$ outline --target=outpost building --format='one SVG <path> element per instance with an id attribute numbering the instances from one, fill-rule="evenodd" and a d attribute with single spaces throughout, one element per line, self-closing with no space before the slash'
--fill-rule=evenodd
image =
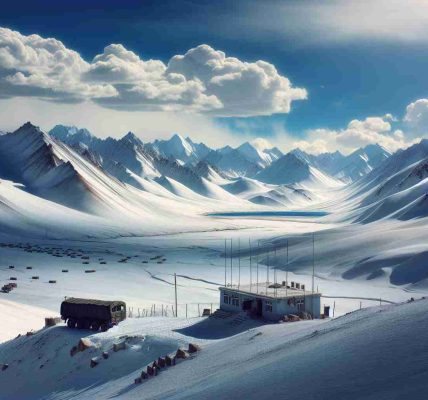
<path id="1" fill-rule="evenodd" d="M 291 314 L 299 314 L 303 312 L 309 313 L 314 318 L 320 318 L 321 314 L 321 293 L 309 291 L 306 291 L 305 285 L 294 282 L 287 284 L 284 280 L 282 284 L 276 283 L 263 283 L 248 285 L 239 285 L 223 286 L 219 288 L 220 292 L 220 309 L 229 312 L 239 312 L 246 311 L 251 315 L 273 321 L 277 321 L 286 315 Z"/>

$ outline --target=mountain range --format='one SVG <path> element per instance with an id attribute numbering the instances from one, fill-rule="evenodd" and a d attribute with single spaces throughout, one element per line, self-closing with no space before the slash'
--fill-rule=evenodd
<path id="1" fill-rule="evenodd" d="M 354 220 L 366 223 L 390 216 L 399 219 L 408 219 L 428 215 L 427 203 L 428 183 L 428 140 L 423 140 L 409 148 L 392 154 L 379 145 L 369 145 L 345 156 L 339 152 L 311 155 L 297 148 L 284 155 L 279 149 L 263 147 L 257 142 L 247 142 L 236 148 L 226 146 L 217 150 L 175 134 L 168 140 L 157 140 L 151 143 L 144 143 L 131 131 L 119 139 L 110 138 L 102 139 L 91 134 L 88 130 L 58 125 L 47 133 L 28 122 L 14 132 L 0 135 L 0 222 L 9 226 L 11 211 L 27 223 L 39 219 L 42 208 L 48 215 L 61 214 L 64 207 L 75 215 L 69 222 L 73 227 L 78 220 L 94 216 L 110 219 L 114 214 L 117 225 L 134 224 L 136 220 L 143 221 L 154 230 L 162 226 L 181 225 L 175 215 L 187 216 L 188 225 L 207 212 L 238 209 L 256 210 L 261 207 L 294 208 L 310 207 L 331 199 L 331 193 L 342 200 L 340 208 L 346 209 Z M 92 222 L 99 227 L 99 219 Z"/>

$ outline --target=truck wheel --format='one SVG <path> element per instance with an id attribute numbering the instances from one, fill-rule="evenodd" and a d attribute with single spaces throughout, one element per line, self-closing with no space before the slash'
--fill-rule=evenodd
<path id="1" fill-rule="evenodd" d="M 100 327 L 100 323 L 97 321 L 92 321 L 91 326 L 91 330 L 96 331 L 94 332 L 98 332 Z"/>
<path id="2" fill-rule="evenodd" d="M 77 323 L 76 325 L 78 329 L 84 329 L 84 321 L 83 319 L 79 319 L 78 318 Z"/>
<path id="3" fill-rule="evenodd" d="M 67 322 L 67 326 L 70 328 L 75 328 L 76 326 L 76 320 L 72 318 L 68 318 Z"/>

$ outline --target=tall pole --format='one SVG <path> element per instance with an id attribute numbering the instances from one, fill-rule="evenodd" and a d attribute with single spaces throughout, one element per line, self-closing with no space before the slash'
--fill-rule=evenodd
<path id="1" fill-rule="evenodd" d="M 269 278 L 269 251 L 268 249 L 267 256 L 267 273 L 266 290 L 266 295 L 268 294 Z"/>
<path id="2" fill-rule="evenodd" d="M 315 254 L 314 237 L 314 233 L 313 231 L 312 238 L 312 256 L 313 254 L 312 261 L 312 295 L 314 295 L 314 283 L 315 265 Z"/>
<path id="3" fill-rule="evenodd" d="M 174 273 L 174 279 L 175 295 L 175 315 L 176 313 L 175 317 L 179 316 L 178 315 L 177 304 L 177 282 L 176 273 Z"/>
<path id="4" fill-rule="evenodd" d="M 258 294 L 259 282 L 259 244 L 260 240 L 258 240 L 257 246 L 257 250 L 256 267 L 256 291 Z"/>
<path id="5" fill-rule="evenodd" d="M 240 238 L 238 238 L 238 290 L 240 289 L 240 285 L 241 267 L 241 259 L 240 242 Z"/>
<path id="6" fill-rule="evenodd" d="M 251 238 L 249 238 L 249 244 L 250 260 L 250 293 L 252 290 L 252 253 L 251 242 Z"/>
<path id="7" fill-rule="evenodd" d="M 286 297 L 288 293 L 288 272 L 289 254 L 289 249 L 288 240 L 287 238 L 286 251 Z"/>
<path id="8" fill-rule="evenodd" d="M 277 280 L 277 260 L 276 251 L 276 247 L 275 245 L 274 252 L 274 284 L 275 288 L 274 293 L 275 291 L 275 298 L 277 295 L 277 286 L 276 288 Z"/>
<path id="9" fill-rule="evenodd" d="M 314 284 L 315 266 L 315 248 L 314 233 L 313 231 L 312 238 L 312 261 L 312 296 L 311 307 L 312 317 L 314 314 Z"/>
<path id="10" fill-rule="evenodd" d="M 227 249 L 226 238 L 224 241 L 224 285 L 226 288 L 227 284 Z"/>
<path id="11" fill-rule="evenodd" d="M 232 258 L 233 250 L 233 239 L 230 239 L 231 243 L 230 244 L 230 286 L 232 286 L 233 282 L 233 256 Z"/>

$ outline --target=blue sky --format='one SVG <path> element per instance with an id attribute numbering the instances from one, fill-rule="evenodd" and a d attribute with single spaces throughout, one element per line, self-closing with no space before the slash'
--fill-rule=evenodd
<path id="1" fill-rule="evenodd" d="M 389 113 L 401 120 L 405 116 L 406 106 L 415 101 L 427 97 L 428 79 L 428 38 L 423 27 L 428 21 L 428 8 L 420 6 L 417 0 L 408 2 L 384 1 L 333 1 L 322 9 L 319 2 L 302 0 L 298 1 L 150 1 L 94 1 L 88 2 L 18 1 L 1 5 L 0 26 L 17 31 L 23 35 L 37 34 L 44 38 L 51 37 L 58 39 L 69 49 L 75 50 L 88 63 L 110 43 L 119 43 L 145 60 L 154 59 L 167 64 L 172 56 L 181 54 L 201 44 L 207 44 L 216 50 L 224 51 L 226 55 L 247 62 L 262 60 L 274 65 L 280 75 L 288 78 L 293 86 L 307 90 L 307 99 L 291 101 L 291 112 L 273 112 L 269 115 L 248 115 L 241 117 L 209 116 L 213 123 L 237 134 L 272 137 L 280 131 L 296 139 L 307 137 L 307 132 L 315 129 L 344 130 L 351 120 L 382 116 Z M 400 121 L 390 121 L 391 130 L 403 127 Z"/>

